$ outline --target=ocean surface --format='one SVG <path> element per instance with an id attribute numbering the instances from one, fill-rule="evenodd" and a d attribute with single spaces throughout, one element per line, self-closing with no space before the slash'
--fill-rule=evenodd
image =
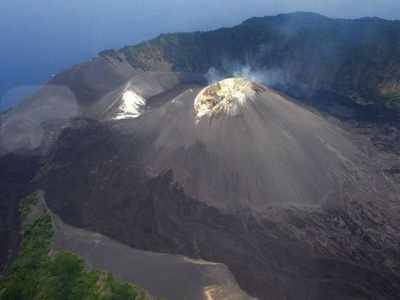
<path id="1" fill-rule="evenodd" d="M 89 59 L 93 57 L 102 50 L 112 48 L 118 48 L 136 43 L 156 36 L 161 33 L 166 32 L 204 30 L 215 28 L 223 25 L 230 26 L 244 18 L 237 17 L 223 18 L 223 22 L 217 18 L 207 17 L 206 11 L 197 18 L 191 18 L 184 13 L 185 7 L 174 9 L 164 1 L 155 1 L 154 5 L 149 5 L 148 2 L 137 0 L 130 1 L 78 0 L 1 0 L 0 6 L 0 110 L 4 110 L 17 102 L 25 95 L 29 94 L 53 75 L 73 65 Z"/>

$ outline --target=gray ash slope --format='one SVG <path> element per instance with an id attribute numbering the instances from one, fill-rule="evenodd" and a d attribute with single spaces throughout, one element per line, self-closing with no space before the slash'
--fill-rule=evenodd
<path id="1" fill-rule="evenodd" d="M 379 83 L 372 77 L 355 76 L 365 65 L 368 70 L 375 65 L 366 58 L 348 65 L 352 70 L 341 69 L 341 60 L 333 60 L 335 68 L 325 68 L 319 59 L 309 61 L 311 48 L 322 55 L 324 49 L 305 47 L 315 36 L 315 25 L 321 16 L 299 15 L 250 20 L 237 28 L 201 34 L 209 43 L 199 46 L 189 34 L 165 37 L 131 48 L 103 53 L 101 57 L 60 74 L 31 99 L 2 118 L 1 153 L 13 152 L 14 156 L 33 160 L 32 169 L 38 170 L 38 162 L 42 165 L 31 184 L 44 190 L 50 208 L 69 224 L 101 233 L 137 249 L 183 255 L 225 264 L 232 272 L 241 288 L 251 295 L 263 299 L 397 299 L 400 292 L 400 225 L 397 186 L 385 171 L 399 156 L 378 152 L 368 139 L 353 133 L 353 128 L 347 132 L 318 114 L 310 111 L 271 89 L 266 88 L 232 115 L 204 116 L 194 109 L 195 98 L 205 85 L 203 73 L 211 66 L 223 66 L 226 56 L 245 64 L 250 52 L 258 53 L 260 44 L 250 42 L 251 37 L 274 37 L 274 32 L 286 38 L 262 41 L 271 46 L 269 55 L 287 46 L 292 50 L 268 61 L 282 65 L 285 75 L 284 90 L 296 93 L 299 87 L 307 91 L 335 91 L 346 99 L 355 91 L 365 98 L 379 96 L 380 86 L 396 96 L 395 74 L 390 71 L 393 65 L 390 59 L 379 63 L 388 63 L 382 72 L 390 79 Z M 363 22 L 324 19 L 320 34 L 329 33 L 336 22 L 343 31 L 334 40 L 345 57 L 355 41 L 348 37 L 361 35 Z M 144 98 L 147 104 L 139 118 L 114 119 L 123 104 L 125 91 L 134 91 L 133 100 L 137 96 Z M 15 231 L 17 194 L 14 198 L 7 203 L 11 209 L 3 217 Z M 294 39 L 298 34 L 286 36 L 287 21 L 300 23 L 304 39 Z M 26 185 L 32 175 L 21 172 L 9 179 L 13 186 Z M 310 78 L 315 66 L 320 66 L 319 81 L 314 84 L 297 76 L 299 69 Z M 369 25 L 390 35 L 397 22 L 377 26 L 375 21 Z M 343 88 L 342 74 L 349 74 L 355 86 Z M 216 112 L 226 109 L 212 102 L 211 111 Z M 10 155 L 1 155 L 1 161 L 11 163 Z M 23 170 L 25 159 L 13 159 Z M 4 196 L 12 188 L 8 185 L 0 191 Z M 195 49 L 206 49 L 208 54 L 202 55 Z M 329 77 L 329 70 L 336 70 L 335 76 Z M 366 85 L 376 87 L 371 90 L 363 89 Z M 232 38 L 226 31 L 238 33 Z M 362 110 L 357 104 L 351 111 Z M 266 30 L 266 35 L 256 35 L 260 31 Z M 236 47 L 227 47 L 236 41 Z M 299 54 L 293 59 L 292 52 Z"/>
<path id="2" fill-rule="evenodd" d="M 82 257 L 85 261 L 89 268 L 94 268 L 108 271 L 122 280 L 134 283 L 147 290 L 154 297 L 163 297 L 163 299 L 185 299 L 202 300 L 205 295 L 218 296 L 223 299 L 248 300 L 252 299 L 241 290 L 226 265 L 200 260 L 196 260 L 177 255 L 158 253 L 134 249 L 100 234 L 73 227 L 62 222 L 59 217 L 50 211 L 46 205 L 45 198 L 41 192 L 35 194 L 39 200 L 35 205 L 30 214 L 31 219 L 44 214 L 50 215 L 55 233 L 52 247 L 54 251 L 65 250 L 70 251 Z"/>
<path id="3" fill-rule="evenodd" d="M 103 233 L 136 248 L 185 255 L 226 264 L 233 273 L 241 287 L 251 295 L 263 299 L 396 299 L 399 292 L 398 259 L 399 224 L 396 186 L 381 173 L 378 165 L 369 161 L 359 146 L 351 141 L 352 137 L 314 113 L 310 112 L 268 89 L 256 96 L 243 113 L 232 116 L 223 115 L 213 119 L 197 120 L 193 107 L 195 97 L 201 89 L 191 86 L 160 106 L 150 109 L 139 118 L 104 122 L 90 121 L 79 121 L 71 128 L 65 130 L 49 155 L 39 182 L 47 194 L 50 207 L 68 223 Z M 293 185 L 286 185 L 287 190 L 263 189 L 251 199 L 243 196 L 244 191 L 249 191 L 260 177 L 269 177 L 283 185 L 291 178 L 297 181 L 296 189 L 310 194 L 307 198 L 295 197 L 292 192 Z M 315 183 L 324 187 L 320 192 L 311 193 Z M 245 119 L 248 126 L 246 133 L 239 133 Z M 265 178 L 260 188 L 271 186 Z M 247 179 L 239 173 L 248 170 Z M 259 168 L 259 172 L 251 172 L 250 167 Z M 269 167 L 270 159 L 276 168 Z"/>
<path id="4" fill-rule="evenodd" d="M 151 142 L 144 150 L 144 165 L 154 176 L 171 169 L 176 180 L 185 190 L 191 196 L 221 209 L 241 210 L 265 213 L 266 209 L 272 206 L 286 206 L 290 205 L 327 207 L 336 208 L 343 206 L 345 199 L 352 197 L 364 200 L 387 198 L 385 203 L 396 203 L 398 199 L 395 187 L 382 176 L 370 176 L 376 173 L 377 169 L 367 164 L 369 158 L 358 149 L 344 131 L 315 114 L 293 103 L 272 90 L 264 88 L 261 92 L 249 95 L 242 94 L 243 101 L 233 114 L 228 111 L 198 118 L 193 107 L 199 89 L 191 89 L 174 98 L 172 102 L 139 118 L 131 130 L 139 137 Z M 234 88 L 240 88 L 240 83 L 251 84 L 251 82 L 237 77 L 238 84 Z M 232 79 L 227 79 L 216 84 L 223 86 Z M 384 196 L 376 191 L 385 191 Z"/>

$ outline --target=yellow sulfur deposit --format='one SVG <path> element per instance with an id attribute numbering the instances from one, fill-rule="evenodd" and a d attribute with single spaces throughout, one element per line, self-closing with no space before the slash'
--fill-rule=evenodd
<path id="1" fill-rule="evenodd" d="M 253 97 L 258 93 L 264 92 L 265 88 L 255 83 L 244 78 L 229 78 L 210 85 L 200 91 L 194 102 L 194 108 L 195 114 L 198 119 L 205 116 L 210 117 L 215 117 L 224 114 L 233 116 L 238 114 L 240 110 L 248 101 L 252 101 Z"/>

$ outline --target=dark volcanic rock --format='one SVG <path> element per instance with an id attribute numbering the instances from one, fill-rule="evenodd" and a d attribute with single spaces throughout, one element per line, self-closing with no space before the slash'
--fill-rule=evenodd
<path id="1" fill-rule="evenodd" d="M 222 264 L 192 259 L 182 256 L 134 249 L 100 234 L 72 227 L 61 222 L 58 217 L 54 216 L 56 232 L 53 248 L 71 251 L 82 257 L 90 267 L 111 272 L 117 278 L 134 283 L 142 288 L 144 288 L 154 296 L 164 299 L 180 299 L 203 300 L 206 295 L 216 299 L 251 300 L 239 287 L 228 268 Z"/>
<path id="2" fill-rule="evenodd" d="M 20 239 L 19 228 L 19 204 L 21 199 L 31 191 L 30 183 L 37 171 L 40 165 L 40 160 L 38 156 L 28 156 L 16 154 L 11 154 L 0 157 L 0 244 L 0 273 L 3 271 L 10 259 L 15 255 L 18 248 L 18 244 Z"/>
<path id="3" fill-rule="evenodd" d="M 15 249 L 18 241 L 18 199 L 30 189 L 30 181 L 36 173 L 34 184 L 45 191 L 49 206 L 67 223 L 101 233 L 138 249 L 179 254 L 226 264 L 246 292 L 261 299 L 353 299 L 399 299 L 400 283 L 399 127 L 397 108 L 400 91 L 400 22 L 373 19 L 333 20 L 317 15 L 302 13 L 251 19 L 236 27 L 208 32 L 163 35 L 151 41 L 116 51 L 106 51 L 93 61 L 76 66 L 58 75 L 35 95 L 20 106 L 0 116 L 1 234 L 1 265 L 9 257 L 7 249 Z M 205 82 L 204 74 L 213 66 L 224 76 L 230 75 L 245 64 L 264 76 L 262 80 L 323 112 L 323 116 L 312 112 L 272 90 L 266 89 L 257 104 L 251 103 L 244 113 L 226 118 L 210 118 L 196 123 L 192 101 Z M 139 119 L 116 120 L 115 115 L 121 108 L 126 90 L 148 101 Z M 327 120 L 322 117 L 335 116 L 341 120 Z M 38 154 L 45 164 L 40 168 Z"/>
<path id="4" fill-rule="evenodd" d="M 310 207 L 295 207 L 271 208 L 262 218 L 248 214 L 234 214 L 223 212 L 187 196 L 183 188 L 177 184 L 171 171 L 153 178 L 148 176 L 140 162 L 141 156 L 139 138 L 125 129 L 131 125 L 124 122 L 114 125 L 82 122 L 74 129 L 66 130 L 49 158 L 41 184 L 46 191 L 46 197 L 52 210 L 61 215 L 66 222 L 111 236 L 127 244 L 140 249 L 179 254 L 224 263 L 230 268 L 243 289 L 262 299 L 396 299 L 400 291 L 398 225 L 382 207 L 382 203 L 362 203 L 348 199 L 344 208 L 328 211 Z"/>

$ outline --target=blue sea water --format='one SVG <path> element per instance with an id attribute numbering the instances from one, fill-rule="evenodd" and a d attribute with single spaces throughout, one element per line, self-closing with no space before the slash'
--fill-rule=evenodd
<path id="1" fill-rule="evenodd" d="M 167 1 L 159 0 L 150 5 L 148 1 L 134 0 L 105 1 L 101 0 L 11 0 L 0 0 L 0 110 L 4 110 L 17 102 L 26 95 L 34 91 L 37 86 L 46 81 L 54 74 L 80 62 L 90 59 L 103 49 L 118 48 L 154 37 L 163 32 L 184 31 L 213 28 L 222 25 L 233 25 L 238 19 L 220 21 L 216 18 L 190 18 L 183 13 L 184 8 L 178 9 L 167 5 Z"/>

